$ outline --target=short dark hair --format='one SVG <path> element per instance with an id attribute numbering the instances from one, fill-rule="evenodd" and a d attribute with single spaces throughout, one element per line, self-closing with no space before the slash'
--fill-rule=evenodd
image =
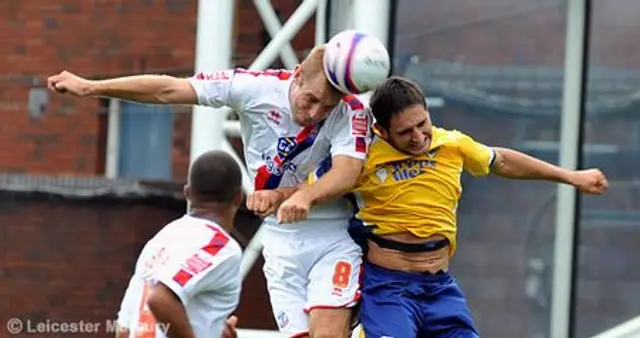
<path id="1" fill-rule="evenodd" d="M 195 202 L 203 202 L 232 203 L 242 187 L 242 177 L 241 170 L 238 164 L 232 156 L 225 152 L 216 150 L 217 151 L 209 151 L 199 156 L 192 165 L 189 172 L 189 182 L 191 197 Z"/>
<path id="2" fill-rule="evenodd" d="M 370 99 L 370 105 L 372 113 L 376 119 L 376 123 L 380 125 L 383 129 L 388 130 L 390 126 L 390 122 L 392 117 L 398 114 L 407 108 L 416 105 L 422 105 L 426 110 L 427 108 L 424 94 L 419 85 L 407 79 L 396 76 L 391 76 L 383 82 L 380 86 L 376 88 Z"/>

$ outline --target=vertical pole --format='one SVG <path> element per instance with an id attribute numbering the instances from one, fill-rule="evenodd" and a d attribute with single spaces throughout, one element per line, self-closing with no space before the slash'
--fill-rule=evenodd
<path id="1" fill-rule="evenodd" d="M 586 52 L 588 13 L 588 0 L 568 0 L 567 19 L 567 32 L 565 42 L 565 56 L 564 77 L 559 164 L 563 168 L 574 170 L 578 168 L 581 157 L 580 146 L 581 140 L 584 104 L 586 74 Z M 572 326 L 571 320 L 572 316 L 573 286 L 575 264 L 576 238 L 576 230 L 579 220 L 577 216 L 578 198 L 576 189 L 567 185 L 558 185 L 556 210 L 556 214 L 553 281 L 551 311 L 550 338 L 566 338 L 571 336 Z"/>
<path id="2" fill-rule="evenodd" d="M 391 15 L 391 0 L 354 0 L 352 10 L 352 18 L 354 26 L 354 29 L 372 34 L 377 38 L 389 49 L 389 38 Z M 365 102 L 363 103 L 368 104 L 371 92 L 360 94 L 359 97 Z"/>
<path id="3" fill-rule="evenodd" d="M 232 53 L 232 44 L 234 9 L 234 0 L 198 0 L 198 6 L 195 69 L 196 73 L 200 72 L 226 69 L 230 68 Z M 223 125 L 228 115 L 229 109 L 215 109 L 194 105 L 191 126 L 191 139 L 190 164 L 194 161 L 198 156 L 207 151 L 221 148 L 225 137 Z"/>
<path id="4" fill-rule="evenodd" d="M 315 24 L 315 46 L 323 44 L 327 41 L 327 0 L 321 0 L 316 11 Z"/>
<path id="5" fill-rule="evenodd" d="M 121 115 L 120 112 L 120 100 L 111 98 L 108 104 L 108 123 L 107 140 L 105 176 L 110 179 L 114 179 L 118 177 L 119 173 L 120 134 Z"/>

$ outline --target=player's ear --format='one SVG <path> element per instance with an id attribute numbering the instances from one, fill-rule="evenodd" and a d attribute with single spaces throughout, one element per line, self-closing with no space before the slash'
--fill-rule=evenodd
<path id="1" fill-rule="evenodd" d="M 243 203 L 244 195 L 242 190 L 240 189 L 235 196 L 233 201 L 236 206 L 238 206 L 242 204 Z"/>
<path id="2" fill-rule="evenodd" d="M 187 200 L 191 200 L 191 190 L 189 185 L 187 183 L 183 188 L 183 193 L 185 197 Z"/>

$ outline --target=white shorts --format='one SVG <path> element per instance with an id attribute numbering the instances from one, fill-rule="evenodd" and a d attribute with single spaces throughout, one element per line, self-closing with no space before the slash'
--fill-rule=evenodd
<path id="1" fill-rule="evenodd" d="M 308 321 L 308 312 L 318 308 L 342 308 L 356 305 L 360 295 L 359 282 L 362 259 L 362 250 L 351 238 L 345 227 L 327 226 L 323 224 L 304 223 L 305 230 L 292 232 L 280 231 L 271 227 L 265 227 L 263 240 L 264 272 L 274 316 L 281 332 L 290 337 L 306 334 L 309 330 Z"/>

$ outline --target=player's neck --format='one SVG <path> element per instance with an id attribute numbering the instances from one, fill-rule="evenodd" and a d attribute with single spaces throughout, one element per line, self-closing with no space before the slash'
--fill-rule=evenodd
<path id="1" fill-rule="evenodd" d="M 189 210 L 188 214 L 192 217 L 197 218 L 208 220 L 217 224 L 229 233 L 233 229 L 234 215 L 230 211 L 228 206 L 225 207 L 217 205 L 215 206 L 192 206 Z"/>

